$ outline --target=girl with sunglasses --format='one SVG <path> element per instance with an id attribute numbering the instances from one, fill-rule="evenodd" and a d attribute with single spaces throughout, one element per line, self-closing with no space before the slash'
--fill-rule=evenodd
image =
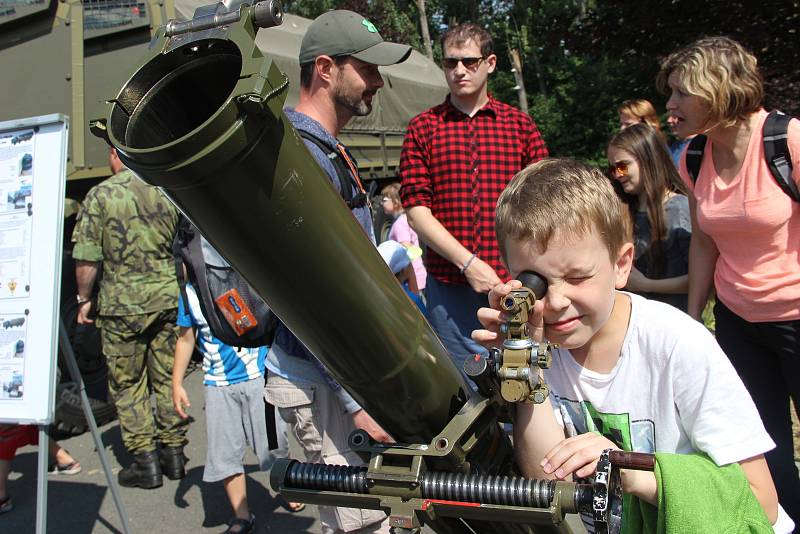
<path id="1" fill-rule="evenodd" d="M 682 183 L 665 145 L 656 131 L 645 123 L 638 123 L 622 130 L 611 139 L 607 152 L 610 176 L 615 187 L 629 207 L 634 226 L 635 261 L 626 288 L 649 298 L 668 303 L 682 310 L 687 311 L 688 271 L 688 259 L 691 230 L 688 200 Z"/>
<path id="2" fill-rule="evenodd" d="M 663 59 L 657 81 L 658 89 L 670 96 L 666 108 L 676 120 L 675 133 L 684 138 L 697 133 L 707 136 L 697 180 L 690 178 L 684 150 L 679 171 L 689 190 L 693 232 L 689 258 L 689 314 L 698 319 L 713 288 L 716 292 L 715 317 L 717 340 L 735 367 L 756 404 L 766 429 L 777 445 L 765 455 L 777 489 L 779 501 L 796 524 L 800 525 L 800 480 L 794 460 L 790 403 L 800 406 L 800 204 L 783 191 L 771 173 L 764 154 L 764 125 L 768 115 L 762 106 L 764 89 L 756 58 L 736 41 L 723 37 L 708 37 L 697 41 Z M 800 187 L 800 120 L 789 121 L 786 141 L 793 170 L 788 178 Z"/>

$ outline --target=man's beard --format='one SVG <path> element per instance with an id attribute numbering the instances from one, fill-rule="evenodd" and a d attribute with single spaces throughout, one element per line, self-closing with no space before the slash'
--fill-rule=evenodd
<path id="1" fill-rule="evenodd" d="M 370 114 L 372 110 L 372 104 L 365 101 L 363 97 L 363 93 L 356 94 L 347 92 L 347 87 L 340 75 L 333 95 L 334 100 L 337 104 L 349 110 L 355 116 L 365 116 Z"/>

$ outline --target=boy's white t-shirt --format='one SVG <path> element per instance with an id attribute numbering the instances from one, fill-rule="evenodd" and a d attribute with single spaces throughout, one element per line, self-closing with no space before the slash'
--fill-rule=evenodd
<path id="1" fill-rule="evenodd" d="M 756 456 L 774 448 L 775 444 L 765 430 L 753 401 L 738 375 L 713 337 L 703 325 L 672 306 L 627 293 L 631 300 L 631 317 L 618 363 L 610 373 L 602 374 L 585 369 L 576 362 L 566 349 L 554 350 L 552 367 L 544 372 L 557 418 L 568 430 L 572 424 L 577 434 L 597 431 L 625 450 L 650 453 L 659 452 L 681 453 L 704 452 L 720 466 Z"/>

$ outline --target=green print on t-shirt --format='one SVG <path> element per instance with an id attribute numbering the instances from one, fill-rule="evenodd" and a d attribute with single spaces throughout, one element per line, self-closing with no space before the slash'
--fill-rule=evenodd
<path id="1" fill-rule="evenodd" d="M 625 413 L 620 414 L 604 413 L 597 411 L 590 402 L 586 401 L 581 403 L 584 411 L 584 418 L 586 422 L 588 431 L 595 431 L 607 438 L 623 450 L 629 451 L 633 450 L 630 428 L 631 428 L 629 414 Z"/>

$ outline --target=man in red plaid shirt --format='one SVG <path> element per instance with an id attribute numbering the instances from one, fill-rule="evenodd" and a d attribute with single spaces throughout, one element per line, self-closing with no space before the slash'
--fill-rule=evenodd
<path id="1" fill-rule="evenodd" d="M 528 115 L 491 97 L 487 90 L 488 75 L 495 70 L 497 61 L 490 33 L 475 24 L 465 23 L 452 28 L 442 36 L 443 63 L 450 94 L 444 102 L 418 115 L 410 122 L 404 141 L 400 164 L 401 196 L 411 225 L 428 247 L 425 263 L 428 274 L 426 293 L 430 322 L 460 369 L 466 357 L 487 351 L 471 339 L 471 331 L 480 327 L 476 315 L 478 308 L 487 305 L 487 292 L 497 284 L 510 278 L 501 262 L 494 227 L 496 201 L 501 192 L 516 173 L 527 165 L 549 156 L 546 147 L 533 120 Z"/>

